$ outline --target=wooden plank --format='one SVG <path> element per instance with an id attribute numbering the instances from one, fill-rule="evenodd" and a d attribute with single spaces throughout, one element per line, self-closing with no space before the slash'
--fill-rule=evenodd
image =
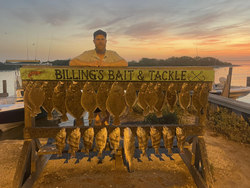
<path id="1" fill-rule="evenodd" d="M 55 137 L 60 130 L 60 129 L 65 128 L 66 130 L 66 134 L 68 135 L 77 127 L 73 127 L 71 126 L 69 127 L 57 127 L 49 128 L 45 127 L 41 128 L 33 127 L 25 127 L 24 130 L 24 137 L 25 139 L 44 138 L 55 138 Z M 182 128 L 184 133 L 187 135 L 200 135 L 200 136 L 204 135 L 205 128 L 202 126 L 187 125 L 169 124 L 155 124 L 157 125 L 153 125 L 158 131 L 162 132 L 163 126 L 167 126 L 172 132 L 175 136 L 176 127 L 178 127 Z M 136 134 L 137 127 L 133 124 L 124 124 L 120 126 L 119 126 L 121 130 L 120 131 L 122 137 L 123 135 L 123 131 L 126 127 L 130 127 L 130 128 L 135 136 Z M 152 125 L 153 124 L 138 124 L 138 126 L 140 126 L 145 129 L 146 132 L 149 132 Z M 108 134 L 116 128 L 118 126 L 113 126 L 109 125 L 111 126 L 106 126 Z M 85 131 L 91 126 L 82 126 L 84 127 L 80 127 L 80 130 L 82 136 L 84 132 Z M 101 126 L 93 126 L 95 135 L 100 129 L 104 128 Z"/>
<path id="2" fill-rule="evenodd" d="M 204 181 L 202 177 L 194 166 L 192 165 L 191 164 L 186 155 L 184 154 L 180 154 L 181 157 L 184 162 L 189 170 L 194 180 L 194 181 L 196 184 L 198 188 L 208 188 L 205 181 Z"/>
<path id="3" fill-rule="evenodd" d="M 36 170 L 36 143 L 34 139 L 32 139 L 31 142 L 31 174 L 35 172 Z"/>
<path id="4" fill-rule="evenodd" d="M 210 165 L 208 160 L 207 151 L 205 145 L 205 143 L 204 138 L 199 136 L 198 138 L 198 142 L 200 150 L 201 155 L 202 169 L 202 173 L 205 180 L 208 185 L 210 185 L 210 187 L 213 187 L 213 183 L 212 174 L 210 169 Z"/>
<path id="5" fill-rule="evenodd" d="M 25 177 L 25 172 L 28 171 L 27 166 L 29 166 L 28 164 L 31 153 L 31 141 L 24 141 L 23 147 L 21 153 L 17 166 L 15 174 L 13 181 L 12 187 L 15 188 L 20 188 L 22 186 L 23 182 L 25 182 L 28 177 L 27 178 Z M 31 174 L 27 174 L 26 176 L 28 176 Z"/>
<path id="6" fill-rule="evenodd" d="M 37 179 L 44 168 L 49 160 L 51 156 L 52 155 L 46 155 L 42 156 L 38 156 L 40 157 L 37 159 L 37 168 L 35 172 L 29 177 L 23 185 L 22 188 L 31 188 L 34 183 L 35 183 L 36 179 Z"/>
<path id="7" fill-rule="evenodd" d="M 240 101 L 228 98 L 223 97 L 218 95 L 210 94 L 209 93 L 209 97 L 208 101 L 214 104 L 215 104 L 229 108 L 236 110 L 240 112 L 243 112 L 247 114 L 250 114 L 250 104 Z"/>

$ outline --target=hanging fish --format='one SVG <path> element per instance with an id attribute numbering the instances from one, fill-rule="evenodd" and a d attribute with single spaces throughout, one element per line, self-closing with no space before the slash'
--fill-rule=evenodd
<path id="1" fill-rule="evenodd" d="M 35 117 L 37 114 L 33 111 L 35 110 L 35 106 L 30 102 L 29 98 L 29 94 L 32 89 L 34 82 L 32 81 L 30 81 L 26 87 L 25 89 L 24 96 L 24 102 L 25 106 L 26 106 L 31 110 L 30 115 L 31 117 Z"/>
<path id="2" fill-rule="evenodd" d="M 53 103 L 52 99 L 53 91 L 50 85 L 49 86 L 49 82 L 45 81 L 43 84 L 43 89 L 45 93 L 45 99 L 42 106 L 44 110 L 48 113 L 47 116 L 47 120 L 53 120 L 53 118 L 52 111 L 54 110 Z"/>
<path id="3" fill-rule="evenodd" d="M 155 105 L 156 104 L 158 100 L 156 91 L 155 91 L 153 83 L 150 83 L 147 88 L 145 92 L 145 101 L 149 108 L 149 113 L 154 113 L 154 109 Z"/>
<path id="4" fill-rule="evenodd" d="M 68 121 L 68 118 L 66 114 L 67 113 L 65 103 L 66 94 L 64 82 L 59 81 L 57 85 L 54 89 L 54 91 L 52 97 L 52 98 L 54 109 L 62 115 L 61 121 L 64 122 Z"/>
<path id="5" fill-rule="evenodd" d="M 130 82 L 127 87 L 127 89 L 125 95 L 125 99 L 126 103 L 129 107 L 129 111 L 130 113 L 133 112 L 133 108 L 132 108 L 135 103 L 136 103 L 137 99 L 136 89 L 135 88 L 132 82 Z"/>
<path id="6" fill-rule="evenodd" d="M 180 105 L 184 110 L 184 114 L 187 114 L 188 113 L 187 109 L 190 105 L 191 101 L 191 97 L 188 89 L 188 85 L 187 83 L 183 83 L 181 90 L 179 94 L 179 99 Z"/>
<path id="7" fill-rule="evenodd" d="M 176 130 L 177 143 L 178 147 L 179 148 L 181 153 L 183 153 L 183 149 L 186 139 L 185 134 L 184 136 L 183 130 L 179 127 L 177 127 Z"/>
<path id="8" fill-rule="evenodd" d="M 83 114 L 84 114 L 84 110 L 82 106 L 81 105 L 81 96 L 82 94 L 78 83 L 73 81 L 73 83 L 71 84 L 66 92 L 66 96 L 65 103 L 67 112 L 76 119 L 76 123 L 75 124 L 76 126 L 80 126 L 84 125 L 84 123 L 81 118 L 82 118 Z"/>
<path id="9" fill-rule="evenodd" d="M 106 109 L 106 103 L 109 93 L 109 89 L 106 83 L 104 82 L 102 82 L 99 87 L 97 93 L 96 97 L 97 103 L 98 108 L 101 110 L 101 117 L 103 117 L 103 118 L 107 116 Z"/>
<path id="10" fill-rule="evenodd" d="M 110 153 L 112 154 L 116 154 L 118 147 L 119 149 L 120 139 L 120 128 L 118 127 L 114 129 L 109 135 L 109 140 L 111 148 L 113 148 L 112 152 Z"/>
<path id="11" fill-rule="evenodd" d="M 197 116 L 200 117 L 201 113 L 202 106 L 200 102 L 200 98 L 201 84 L 197 84 L 194 89 L 194 91 L 192 97 L 192 106 L 196 109 L 197 113 Z"/>
<path id="12" fill-rule="evenodd" d="M 146 155 L 146 150 L 148 147 L 148 141 L 149 137 L 145 130 L 140 126 L 139 127 L 138 125 L 137 130 L 136 132 L 139 145 L 139 148 L 142 152 L 142 156 L 146 156 L 147 154 Z"/>
<path id="13" fill-rule="evenodd" d="M 147 83 L 143 83 L 139 91 L 138 96 L 138 100 L 137 104 L 143 109 L 143 116 L 147 116 L 149 114 L 148 110 L 148 106 L 145 100 L 145 92 L 147 88 Z"/>
<path id="14" fill-rule="evenodd" d="M 162 134 L 163 133 L 164 144 L 166 149 L 168 149 L 168 154 L 170 155 L 174 154 L 173 153 L 171 149 L 173 147 L 173 143 L 174 137 L 172 134 L 171 130 L 165 126 L 163 128 Z"/>
<path id="15" fill-rule="evenodd" d="M 154 105 L 155 109 L 157 112 L 157 116 L 158 118 L 162 117 L 162 110 L 165 103 L 165 94 L 162 92 L 161 85 L 160 83 L 157 83 L 154 89 L 155 89 L 155 90 L 157 94 L 157 99 L 158 99 L 156 104 Z"/>
<path id="16" fill-rule="evenodd" d="M 83 141 L 85 149 L 85 154 L 89 155 L 89 151 L 92 147 L 93 146 L 94 134 L 94 129 L 91 127 L 87 129 L 83 134 Z"/>
<path id="17" fill-rule="evenodd" d="M 81 136 L 80 128 L 78 127 L 72 131 L 68 137 L 68 141 L 71 151 L 71 158 L 74 157 L 76 157 L 76 153 L 79 149 L 80 140 Z"/>
<path id="18" fill-rule="evenodd" d="M 89 115 L 88 119 L 91 120 L 95 119 L 94 111 L 95 111 L 97 107 L 96 94 L 90 82 L 86 82 L 83 88 L 83 90 L 81 98 L 81 104 L 84 109 L 89 112 Z"/>
<path id="19" fill-rule="evenodd" d="M 124 97 L 124 89 L 120 86 L 118 82 L 114 82 L 111 88 L 107 101 L 107 109 L 110 113 L 110 114 L 114 116 L 113 126 L 114 125 L 116 125 L 117 126 L 121 124 L 119 118 L 125 111 L 127 106 L 126 105 Z"/>
<path id="20" fill-rule="evenodd" d="M 102 128 L 102 129 L 98 131 L 95 137 L 95 141 L 97 150 L 99 151 L 98 156 L 98 157 L 102 157 L 102 151 L 105 149 L 107 140 L 107 130 L 106 128 Z"/>
<path id="21" fill-rule="evenodd" d="M 135 139 L 133 134 L 130 128 L 126 127 L 124 130 L 124 150 L 126 161 L 128 162 L 129 166 L 130 173 L 131 172 L 133 171 L 132 166 L 132 165 L 135 149 L 134 143 L 135 145 Z"/>
<path id="22" fill-rule="evenodd" d="M 62 156 L 62 151 L 64 150 L 66 143 L 66 133 L 65 128 L 62 128 L 58 133 L 55 138 L 56 148 L 59 150 L 58 155 L 58 156 Z"/>
<path id="23" fill-rule="evenodd" d="M 170 107 L 170 112 L 173 113 L 174 111 L 174 107 L 177 101 L 177 92 L 174 87 L 174 85 L 175 84 L 171 83 L 168 88 L 166 94 L 166 99 L 167 103 Z"/>
<path id="24" fill-rule="evenodd" d="M 160 154 L 158 150 L 158 149 L 160 146 L 161 138 L 161 134 L 157 129 L 152 126 L 150 128 L 150 134 L 152 145 L 152 146 L 155 150 L 155 155 L 159 155 Z"/>
<path id="25" fill-rule="evenodd" d="M 34 109 L 34 113 L 38 114 L 41 113 L 40 107 L 41 107 L 45 99 L 45 93 L 40 82 L 36 81 L 33 85 L 32 89 L 30 91 L 28 96 L 29 98 L 30 103 L 32 103 L 35 108 Z"/>
<path id="26" fill-rule="evenodd" d="M 205 83 L 202 85 L 202 88 L 200 92 L 200 100 L 201 106 L 205 109 L 206 109 L 208 101 L 209 91 L 208 85 Z"/>

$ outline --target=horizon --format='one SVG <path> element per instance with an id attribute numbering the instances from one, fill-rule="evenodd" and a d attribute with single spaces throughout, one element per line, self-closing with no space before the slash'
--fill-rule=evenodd
<path id="1" fill-rule="evenodd" d="M 14 0 L 10 2 L 6 1 L 0 8 L 1 23 L 0 36 L 1 41 L 0 50 L 0 62 L 4 62 L 8 59 L 37 59 L 43 62 L 50 61 L 71 59 L 85 51 L 94 49 L 93 38 L 94 31 L 101 29 L 107 32 L 107 50 L 111 50 L 115 51 L 122 57 L 128 61 L 139 61 L 142 57 L 160 59 L 167 59 L 173 56 L 177 57 L 186 56 L 193 57 L 197 56 L 202 57 L 213 57 L 223 62 L 238 61 L 250 61 L 249 11 L 250 7 L 250 3 L 243 0 L 233 1 L 235 0 L 213 0 L 205 2 L 197 0 L 161 1 L 153 2 L 148 0 L 128 1 L 122 2 L 111 0 L 103 4 L 100 0 L 93 2 L 84 1 L 80 2 L 74 0 L 70 2 L 56 0 L 52 2 L 47 0 L 41 1 L 36 1 L 24 0 L 22 1 Z"/>

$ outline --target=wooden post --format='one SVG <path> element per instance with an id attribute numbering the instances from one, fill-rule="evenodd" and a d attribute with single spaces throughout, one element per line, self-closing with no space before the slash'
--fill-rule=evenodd
<path id="1" fill-rule="evenodd" d="M 247 77 L 247 86 L 249 86 L 250 88 L 250 77 Z"/>
<path id="2" fill-rule="evenodd" d="M 7 81 L 5 80 L 3 80 L 3 93 L 0 93 L 0 97 L 8 97 L 7 88 Z"/>
<path id="3" fill-rule="evenodd" d="M 231 81 L 232 75 L 232 67 L 229 67 L 229 72 L 227 76 L 227 80 L 224 86 L 221 96 L 229 98 L 230 94 Z"/>

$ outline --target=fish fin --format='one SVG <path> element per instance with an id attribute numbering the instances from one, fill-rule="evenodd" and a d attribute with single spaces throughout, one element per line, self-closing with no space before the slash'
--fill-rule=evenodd
<path id="1" fill-rule="evenodd" d="M 120 117 L 114 117 L 113 125 L 116 125 L 117 126 L 121 124 L 119 118 Z"/>
<path id="2" fill-rule="evenodd" d="M 97 156 L 98 157 L 102 157 L 102 150 L 100 150 Z"/>
<path id="3" fill-rule="evenodd" d="M 68 118 L 66 114 L 67 113 L 63 114 L 62 115 L 61 121 L 64 122 L 68 121 Z"/>
<path id="4" fill-rule="evenodd" d="M 155 155 L 160 155 L 158 148 L 155 148 Z"/>
<path id="5" fill-rule="evenodd" d="M 84 123 L 81 118 L 78 119 L 77 117 L 76 121 L 75 126 L 78 126 L 79 127 L 84 125 Z"/>
<path id="6" fill-rule="evenodd" d="M 107 116 L 106 110 L 102 110 L 101 113 L 101 117 L 104 118 Z"/>

